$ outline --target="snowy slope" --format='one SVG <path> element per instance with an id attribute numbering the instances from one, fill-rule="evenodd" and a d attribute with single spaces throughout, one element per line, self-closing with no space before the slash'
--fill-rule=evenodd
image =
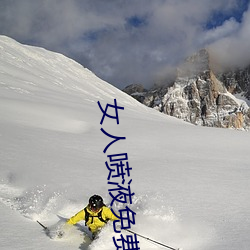
<path id="1" fill-rule="evenodd" d="M 61 55 L 39 48 L 22 45 L 7 37 L 0 36 L 0 196 L 1 225 L 0 248 L 5 249 L 116 249 L 111 239 L 114 234 L 112 225 L 108 225 L 102 232 L 99 239 L 89 246 L 89 242 L 78 227 L 73 227 L 62 240 L 51 240 L 42 232 L 42 228 L 36 223 L 37 219 L 52 227 L 59 220 L 58 215 L 68 218 L 85 206 L 90 195 L 97 193 L 103 196 L 107 205 L 112 201 L 107 190 L 111 187 L 107 183 L 108 170 L 105 165 L 108 154 L 119 153 L 128 153 L 132 180 L 131 188 L 135 193 L 131 209 L 136 212 L 136 223 L 132 230 L 168 245 L 186 250 L 210 250 L 215 249 L 226 250 L 235 249 L 248 250 L 250 246 L 249 233 L 250 203 L 249 132 L 197 127 L 159 113 L 140 104 L 114 87 L 98 78 L 91 72 L 75 62 Z M 114 97 L 125 109 L 119 112 L 120 124 L 116 125 L 115 121 L 105 118 L 103 125 L 100 124 L 102 113 L 97 104 L 99 100 L 104 108 L 107 103 L 114 104 Z M 100 131 L 101 127 L 112 135 L 125 136 L 126 140 L 115 142 L 104 155 L 103 150 L 111 140 Z M 142 250 L 164 249 L 159 245 L 140 239 L 140 246 Z"/>

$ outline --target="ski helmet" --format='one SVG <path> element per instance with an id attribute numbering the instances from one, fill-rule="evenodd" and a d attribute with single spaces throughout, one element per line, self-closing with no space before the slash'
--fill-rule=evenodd
<path id="1" fill-rule="evenodd" d="M 91 210 L 99 210 L 104 205 L 102 197 L 98 195 L 94 195 L 90 197 L 89 202 L 89 206 Z"/>

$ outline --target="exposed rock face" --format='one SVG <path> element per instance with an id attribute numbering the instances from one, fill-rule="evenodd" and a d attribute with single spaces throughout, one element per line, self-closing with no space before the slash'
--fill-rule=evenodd
<path id="1" fill-rule="evenodd" d="M 218 74 L 218 79 L 224 83 L 230 93 L 236 94 L 237 93 L 242 93 L 249 101 L 250 99 L 250 66 L 249 66 L 244 69 L 240 69 L 232 70 L 222 73 L 223 74 Z"/>
<path id="2" fill-rule="evenodd" d="M 242 92 L 243 94 L 243 88 L 246 97 L 250 95 L 249 86 L 249 75 L 250 68 L 246 71 L 230 72 L 221 74 L 219 79 L 212 71 L 209 64 L 209 54 L 207 50 L 201 50 L 196 54 L 188 58 L 177 71 L 177 77 L 171 87 L 164 86 L 159 88 L 154 88 L 148 91 L 141 88 L 130 95 L 138 97 L 136 99 L 148 106 L 167 114 L 179 118 L 197 125 L 216 127 L 243 129 L 248 129 L 250 126 L 250 110 L 246 102 L 237 98 L 232 94 Z"/>
<path id="3" fill-rule="evenodd" d="M 124 89 L 122 90 L 126 93 L 132 96 L 137 100 L 138 100 L 138 101 L 143 103 L 144 99 L 144 95 L 145 95 L 147 91 L 148 90 L 144 89 L 143 85 L 139 84 L 132 84 L 128 86 Z"/>

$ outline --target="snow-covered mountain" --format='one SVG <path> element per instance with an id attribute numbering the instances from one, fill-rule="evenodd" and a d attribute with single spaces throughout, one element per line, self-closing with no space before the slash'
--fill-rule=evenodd
<path id="1" fill-rule="evenodd" d="M 213 67 L 208 50 L 204 49 L 191 56 L 178 68 L 176 78 L 171 86 L 157 86 L 148 91 L 139 89 L 138 86 L 131 85 L 124 89 L 124 92 L 128 93 L 147 106 L 155 108 L 161 112 L 181 119 L 194 124 L 212 127 L 217 127 L 243 129 L 249 130 L 250 124 L 250 109 L 248 105 L 250 101 L 248 100 L 250 87 L 249 68 L 243 70 L 227 71 L 223 73 L 217 71 Z"/>
<path id="2" fill-rule="evenodd" d="M 39 48 L 22 45 L 8 37 L 0 36 L 0 203 L 1 221 L 0 248 L 6 250 L 21 249 L 55 249 L 110 250 L 115 249 L 112 236 L 119 238 L 110 224 L 102 231 L 99 238 L 91 244 L 83 234 L 84 222 L 67 231 L 62 239 L 49 239 L 35 220 L 41 221 L 52 229 L 59 220 L 58 215 L 67 218 L 73 215 L 86 205 L 90 195 L 96 193 L 102 195 L 107 205 L 111 202 L 108 180 L 108 170 L 105 164 L 110 154 L 127 153 L 132 177 L 131 189 L 135 194 L 130 208 L 136 213 L 136 222 L 132 229 L 138 233 L 172 247 L 180 247 L 186 250 L 233 250 L 237 249 L 248 250 L 250 245 L 249 232 L 250 204 L 249 197 L 250 193 L 249 148 L 250 134 L 242 131 L 218 129 L 195 126 L 142 105 L 131 97 L 98 78 L 91 72 L 65 56 Z M 112 119 L 105 118 L 103 124 L 99 124 L 103 114 L 97 104 L 98 100 L 104 108 L 107 103 L 114 104 L 114 98 L 125 110 L 119 110 L 119 125 Z M 104 147 L 112 140 L 101 132 L 101 128 L 113 135 L 126 137 L 126 140 L 117 141 L 103 154 Z M 141 250 L 163 249 L 163 247 L 138 237 Z M 114 210 L 121 208 L 121 204 L 114 204 Z"/>

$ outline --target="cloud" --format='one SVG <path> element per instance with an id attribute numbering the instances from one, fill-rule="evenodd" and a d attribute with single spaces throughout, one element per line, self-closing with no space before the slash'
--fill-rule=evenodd
<path id="1" fill-rule="evenodd" d="M 102 78 L 121 88 L 131 83 L 142 83 L 148 87 L 155 82 L 164 80 L 169 71 L 184 58 L 199 49 L 212 44 L 214 51 L 220 52 L 224 46 L 230 48 L 240 44 L 244 45 L 243 48 L 248 49 L 247 44 L 244 39 L 249 39 L 249 15 L 246 11 L 242 22 L 232 16 L 241 7 L 238 0 L 209 0 L 182 0 L 178 1 L 172 0 L 115 0 L 83 0 L 74 0 L 70 1 L 64 0 L 51 0 L 37 1 L 29 0 L 15 1 L 1 0 L 0 5 L 0 33 L 7 35 L 21 42 L 41 46 L 64 54 L 78 61 Z M 214 18 L 220 15 L 225 19 L 221 24 Z M 208 23 L 213 23 L 213 29 L 208 29 Z"/>
<path id="2" fill-rule="evenodd" d="M 210 44 L 210 50 L 213 54 L 217 63 L 224 65 L 226 67 L 244 67 L 250 64 L 250 55 L 249 57 L 250 45 L 249 41 L 250 39 L 250 9 L 243 14 L 242 22 L 237 24 L 239 26 L 235 29 L 232 29 L 232 31 L 220 39 L 215 40 L 214 42 Z M 227 29 L 226 26 L 228 24 L 224 24 L 220 29 Z"/>
<path id="3" fill-rule="evenodd" d="M 210 44 L 214 42 L 218 41 L 226 37 L 230 36 L 238 31 L 240 27 L 240 25 L 233 17 L 228 20 L 224 21 L 224 23 L 220 26 L 216 26 L 218 27 L 208 30 L 204 31 L 204 32 L 200 39 L 200 43 L 203 44 Z"/>

